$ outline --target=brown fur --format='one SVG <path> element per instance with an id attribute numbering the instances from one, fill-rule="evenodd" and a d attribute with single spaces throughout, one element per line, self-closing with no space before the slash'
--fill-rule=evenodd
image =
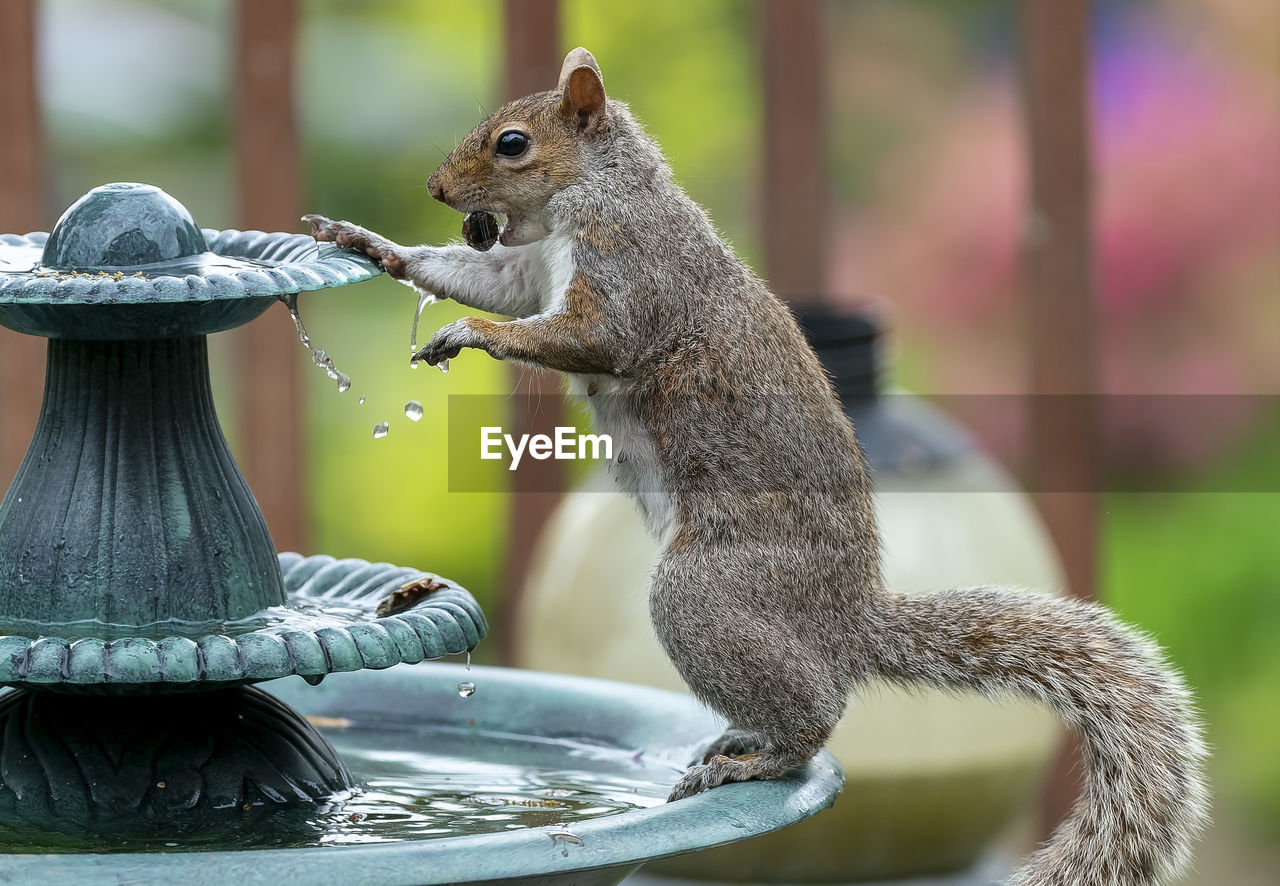
<path id="1" fill-rule="evenodd" d="M 596 424 L 618 443 L 613 471 L 665 545 L 650 588 L 653 628 L 693 693 L 732 724 L 671 791 L 674 800 L 729 782 L 776 777 L 817 753 L 840 718 L 850 691 L 870 680 L 1029 696 L 1051 706 L 1084 735 L 1087 768 L 1085 794 L 1056 835 L 1010 882 L 1019 886 L 1135 886 L 1157 882 L 1186 863 L 1190 841 L 1205 819 L 1204 747 L 1186 688 L 1151 643 L 1096 606 L 987 589 L 963 589 L 905 598 L 884 589 L 869 477 L 853 431 L 827 379 L 785 305 L 735 257 L 698 206 L 676 185 L 660 152 L 621 102 L 605 98 L 600 70 L 584 49 L 568 56 L 557 89 L 509 103 L 474 129 L 431 177 L 432 194 L 461 211 L 508 212 L 508 228 L 493 251 L 478 254 L 460 246 L 404 248 L 357 226 L 315 217 L 316 235 L 374 254 L 419 289 L 519 318 L 504 323 L 468 318 L 440 329 L 419 357 L 436 363 L 468 348 L 568 373 L 588 394 Z M 495 154 L 495 139 L 512 126 L 531 136 L 530 153 L 515 160 Z"/>

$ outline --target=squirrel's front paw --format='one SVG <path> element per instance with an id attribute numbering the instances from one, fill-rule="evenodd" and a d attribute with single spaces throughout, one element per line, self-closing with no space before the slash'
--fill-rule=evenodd
<path id="1" fill-rule="evenodd" d="M 389 275 L 395 278 L 402 278 L 406 275 L 404 261 L 395 244 L 364 228 L 346 221 L 335 221 L 318 214 L 310 214 L 302 217 L 303 221 L 310 223 L 312 227 L 311 235 L 317 242 L 333 242 L 340 246 L 364 253 L 378 262 Z"/>
<path id="2" fill-rule="evenodd" d="M 430 342 L 413 356 L 413 360 L 435 365 L 444 364 L 450 359 L 457 356 L 463 348 L 479 347 L 481 343 L 480 337 L 471 324 L 472 318 L 463 318 L 439 329 L 433 336 Z"/>

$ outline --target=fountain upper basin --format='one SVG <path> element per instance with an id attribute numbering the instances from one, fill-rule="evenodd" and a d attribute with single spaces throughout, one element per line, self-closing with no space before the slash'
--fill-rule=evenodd
<path id="1" fill-rule="evenodd" d="M 114 182 L 92 189 L 68 208 L 50 233 L 0 234 L 0 325 L 41 337 L 102 341 L 205 335 L 239 326 L 265 312 L 280 296 L 358 282 L 381 274 L 381 269 L 366 257 L 328 245 L 320 246 L 308 235 L 199 228 L 180 202 L 152 185 Z"/>

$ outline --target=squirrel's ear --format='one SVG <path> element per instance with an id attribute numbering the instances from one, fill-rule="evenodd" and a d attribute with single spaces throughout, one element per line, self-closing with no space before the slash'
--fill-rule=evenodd
<path id="1" fill-rule="evenodd" d="M 605 111 L 605 95 L 601 72 L 593 56 L 585 49 L 580 47 L 573 50 L 566 56 L 558 85 L 562 93 L 561 112 L 567 117 L 577 121 L 580 127 L 585 128 L 603 119 Z"/>
<path id="2" fill-rule="evenodd" d="M 598 64 L 591 53 L 583 47 L 577 47 L 567 54 L 562 65 L 557 88 L 563 91 L 567 85 L 571 75 L 575 69 L 584 66 L 591 67 L 602 80 L 602 75 Z"/>

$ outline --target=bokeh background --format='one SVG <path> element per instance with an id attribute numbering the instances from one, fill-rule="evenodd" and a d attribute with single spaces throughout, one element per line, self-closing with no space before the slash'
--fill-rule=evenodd
<path id="1" fill-rule="evenodd" d="M 1098 317 L 1104 392 L 1169 396 L 1155 417 L 1121 416 L 1109 438 L 1141 484 L 1116 481 L 1104 495 L 1099 596 L 1162 641 L 1196 689 L 1209 722 L 1217 824 L 1201 852 L 1194 883 L 1265 883 L 1280 879 L 1280 487 L 1280 11 L 1272 0 L 1136 0 L 1093 4 L 1091 86 Z M 828 288 L 840 305 L 878 304 L 892 326 L 893 381 L 942 401 L 1026 391 L 1025 318 L 1020 303 L 1019 241 L 1027 188 L 1013 3 L 993 0 L 840 0 L 829 4 L 827 157 L 831 197 Z M 463 353 L 448 376 L 406 364 L 414 294 L 385 277 L 354 290 L 303 296 L 302 309 L 313 338 L 355 382 L 342 396 L 293 341 L 303 380 L 307 536 L 311 550 L 419 565 L 459 579 L 493 612 L 501 611 L 510 496 L 447 491 L 443 419 L 448 394 L 512 392 L 509 372 L 482 354 Z M 427 197 L 425 178 L 460 136 L 501 101 L 503 6 L 496 0 L 307 1 L 301 4 L 298 87 L 305 205 L 311 211 L 357 220 L 401 242 L 441 243 L 457 235 L 461 217 Z M 231 4 L 217 0 L 46 0 L 40 4 L 37 54 L 50 219 L 89 187 L 115 180 L 151 181 L 178 197 L 205 227 L 233 227 Z M 586 44 L 601 61 L 610 95 L 624 97 L 664 147 L 679 179 L 745 257 L 763 272 L 761 233 L 762 103 L 757 15 L 735 0 L 649 0 L 643 4 L 563 0 L 560 27 L 564 48 Z M 233 449 L 244 445 L 231 376 L 237 352 L 214 337 L 215 388 Z M 992 420 L 976 430 L 1015 469 L 1025 442 L 1017 429 Z M 1197 420 L 1198 403 L 1235 396 L 1231 420 Z M 427 308 L 426 333 L 464 313 L 449 303 Z M 401 413 L 409 398 L 423 402 L 428 419 L 413 425 Z M 385 419 L 392 433 L 374 441 L 369 428 Z"/>

